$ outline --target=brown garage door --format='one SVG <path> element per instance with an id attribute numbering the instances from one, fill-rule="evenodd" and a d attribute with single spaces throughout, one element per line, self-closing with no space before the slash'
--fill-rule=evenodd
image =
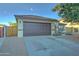
<path id="1" fill-rule="evenodd" d="M 23 35 L 26 36 L 31 36 L 44 35 L 51 35 L 51 24 L 49 23 L 38 23 L 28 22 L 24 22 L 23 27 Z"/>

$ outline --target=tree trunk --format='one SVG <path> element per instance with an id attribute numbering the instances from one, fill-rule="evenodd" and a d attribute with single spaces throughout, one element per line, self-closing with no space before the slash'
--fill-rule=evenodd
<path id="1" fill-rule="evenodd" d="M 71 33 L 73 33 L 73 20 L 71 23 L 72 28 L 71 26 Z"/>

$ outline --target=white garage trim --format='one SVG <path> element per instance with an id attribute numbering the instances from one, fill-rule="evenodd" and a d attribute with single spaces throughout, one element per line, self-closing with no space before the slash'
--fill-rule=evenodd
<path id="1" fill-rule="evenodd" d="M 23 21 L 24 20 L 20 19 L 17 21 L 18 27 L 17 26 L 18 33 L 18 37 L 23 37 Z"/>

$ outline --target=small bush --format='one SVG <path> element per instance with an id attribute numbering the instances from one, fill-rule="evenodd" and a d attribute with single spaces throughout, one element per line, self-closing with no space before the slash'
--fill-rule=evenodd
<path id="1" fill-rule="evenodd" d="M 53 36 L 60 36 L 62 34 L 60 33 L 54 33 Z"/>

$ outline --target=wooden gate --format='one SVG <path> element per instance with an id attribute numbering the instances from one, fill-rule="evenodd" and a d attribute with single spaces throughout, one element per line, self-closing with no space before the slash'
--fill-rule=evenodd
<path id="1" fill-rule="evenodd" d="M 10 37 L 17 36 L 17 31 L 16 26 L 9 26 L 8 25 L 7 29 L 6 33 L 7 31 L 7 36 Z"/>

